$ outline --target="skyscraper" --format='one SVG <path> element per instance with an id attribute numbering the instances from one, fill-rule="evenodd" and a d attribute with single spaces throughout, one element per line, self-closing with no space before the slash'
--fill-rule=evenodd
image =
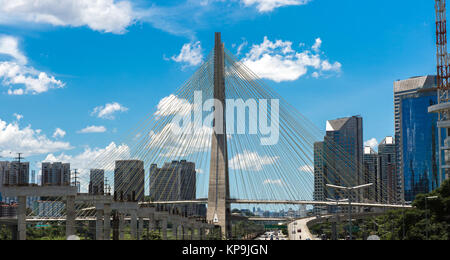
<path id="1" fill-rule="evenodd" d="M 363 119 L 359 116 L 350 117 L 327 121 L 327 129 L 325 140 L 327 147 L 331 152 L 326 153 L 335 155 L 333 159 L 335 173 L 336 185 L 353 186 L 362 184 L 364 179 L 362 167 L 363 163 Z"/>
<path id="2" fill-rule="evenodd" d="M 393 137 L 387 137 L 382 140 L 378 147 L 379 161 L 379 167 L 381 182 L 383 188 L 382 193 L 382 201 L 391 204 L 401 203 L 401 195 L 399 191 L 401 186 L 399 184 L 399 178 L 397 173 L 396 164 L 396 146 Z"/>
<path id="3" fill-rule="evenodd" d="M 174 161 L 170 163 L 166 163 L 159 169 L 156 164 L 151 165 L 150 172 L 150 196 L 153 200 L 160 201 L 171 201 L 196 200 L 196 174 L 195 163 L 189 162 L 184 160 L 180 161 Z M 194 214 L 195 208 L 188 205 L 181 205 L 180 209 L 190 215 Z"/>
<path id="4" fill-rule="evenodd" d="M 366 146 L 364 149 L 364 155 L 363 159 L 364 169 L 364 183 L 373 183 L 372 187 L 369 187 L 363 191 L 363 198 L 370 202 L 381 202 L 380 196 L 381 196 L 380 190 L 382 186 L 381 186 L 379 174 L 380 174 L 378 166 L 379 162 L 379 157 L 378 153 L 374 151 L 371 147 Z"/>
<path id="5" fill-rule="evenodd" d="M 104 195 L 104 183 L 105 171 L 101 169 L 91 169 L 90 172 L 89 195 Z"/>
<path id="6" fill-rule="evenodd" d="M 326 131 L 326 135 L 323 142 L 316 143 L 314 148 L 315 156 L 315 187 L 314 198 L 317 200 L 336 199 L 340 199 L 342 194 L 333 189 L 326 187 L 326 184 L 330 184 L 342 186 L 355 186 L 364 183 L 363 158 L 363 134 L 362 117 L 357 116 L 343 118 L 327 121 Z M 353 200 L 360 201 L 363 199 L 362 192 L 353 194 Z"/>
<path id="7" fill-rule="evenodd" d="M 124 160 L 120 161 L 116 161 L 115 169 L 114 174 L 114 192 L 116 199 L 130 201 L 136 200 L 137 201 L 143 201 L 145 192 L 145 175 L 144 162 L 139 160 Z"/>
<path id="8" fill-rule="evenodd" d="M 42 178 L 41 180 L 42 186 L 70 186 L 71 177 L 70 168 L 70 164 L 68 163 L 54 162 L 56 163 L 42 163 Z"/>
<path id="9" fill-rule="evenodd" d="M 325 142 L 316 142 L 314 145 L 314 194 L 313 196 L 315 201 L 325 201 L 329 198 L 334 198 L 331 196 L 329 196 L 328 191 L 326 185 L 327 170 L 325 166 L 325 155 L 324 151 L 325 147 L 324 148 Z M 327 206 L 315 206 L 314 209 L 315 214 L 319 214 L 326 213 Z"/>
<path id="10" fill-rule="evenodd" d="M 19 162 L 0 162 L 0 175 L 2 184 L 7 185 L 28 185 L 29 183 L 29 163 L 27 162 L 21 162 L 19 165 Z"/>
<path id="11" fill-rule="evenodd" d="M 401 200 L 413 201 L 418 193 L 427 193 L 440 186 L 438 172 L 439 145 L 438 140 L 438 130 L 437 125 L 438 115 L 434 114 L 428 113 L 428 107 L 437 103 L 437 97 L 436 88 L 437 84 L 435 76 L 422 76 L 394 82 L 395 124 L 395 138 L 397 158 L 397 171 L 400 178 L 400 186 L 403 191 Z"/>

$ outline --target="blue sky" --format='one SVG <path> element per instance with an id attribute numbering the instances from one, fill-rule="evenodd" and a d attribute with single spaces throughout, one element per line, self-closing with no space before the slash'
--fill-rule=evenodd
<path id="1" fill-rule="evenodd" d="M 146 116 L 154 112 L 159 101 L 173 92 L 189 78 L 213 46 L 214 31 L 221 31 L 226 47 L 267 80 L 268 84 L 324 131 L 326 120 L 353 115 L 364 116 L 364 140 L 375 138 L 380 142 L 383 137 L 394 135 L 393 81 L 420 75 L 435 74 L 435 49 L 434 2 L 418 0 L 369 0 L 365 1 L 343 0 L 199 0 L 149 1 L 143 0 L 47 1 L 33 6 L 34 0 L 11 1 L 0 0 L 0 131 L 0 155 L 7 158 L 17 152 L 25 152 L 28 160 L 37 163 L 48 158 L 79 160 L 89 151 L 93 153 L 117 141 Z M 280 69 L 276 75 L 270 72 L 272 67 Z M 290 48 L 289 52 L 283 53 L 286 47 Z"/>

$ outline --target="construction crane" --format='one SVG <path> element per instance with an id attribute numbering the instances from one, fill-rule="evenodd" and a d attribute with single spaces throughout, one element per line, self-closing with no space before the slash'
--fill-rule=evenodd
<path id="1" fill-rule="evenodd" d="M 437 98 L 438 104 L 429 107 L 429 113 L 438 113 L 438 122 L 437 126 L 439 130 L 438 132 L 439 146 L 439 176 L 440 182 L 442 185 L 444 174 L 446 179 L 448 178 L 448 171 L 450 168 L 450 162 L 445 159 L 450 151 L 450 141 L 448 137 L 450 136 L 450 111 L 449 92 L 450 88 L 449 79 L 450 75 L 447 45 L 447 29 L 446 6 L 446 0 L 435 0 L 436 20 L 436 35 L 437 57 Z M 447 130 L 443 133 L 442 129 Z"/>

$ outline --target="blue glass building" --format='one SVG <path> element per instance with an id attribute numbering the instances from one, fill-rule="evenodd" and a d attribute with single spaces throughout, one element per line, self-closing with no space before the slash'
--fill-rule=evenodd
<path id="1" fill-rule="evenodd" d="M 427 193 L 440 186 L 439 177 L 438 157 L 439 153 L 437 122 L 438 118 L 437 114 L 428 113 L 428 107 L 437 103 L 437 95 L 436 88 L 437 84 L 435 76 L 425 76 L 423 77 L 416 77 L 400 81 L 394 82 L 395 108 L 396 140 L 397 148 L 397 165 L 398 171 L 403 178 L 398 180 L 400 189 L 404 193 L 399 195 L 403 197 L 405 201 L 413 201 L 418 194 Z"/>

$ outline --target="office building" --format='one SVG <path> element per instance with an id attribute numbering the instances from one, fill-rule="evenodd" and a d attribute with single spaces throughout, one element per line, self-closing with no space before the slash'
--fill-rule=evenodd
<path id="1" fill-rule="evenodd" d="M 105 175 L 105 171 L 101 169 L 91 169 L 90 172 L 89 193 L 91 195 L 104 195 L 104 185 Z"/>
<path id="2" fill-rule="evenodd" d="M 399 183 L 399 179 L 396 166 L 397 162 L 396 157 L 396 147 L 395 142 L 393 137 L 387 137 L 382 140 L 378 147 L 379 161 L 379 167 L 381 182 L 383 188 L 382 193 L 382 202 L 393 204 L 401 203 L 401 195 L 399 191 L 400 186 Z"/>
<path id="3" fill-rule="evenodd" d="M 28 185 L 29 183 L 29 163 L 27 162 L 10 162 L 4 161 L 6 162 L 0 162 L 0 176 L 2 184 L 6 186 L 12 186 L 17 185 L 21 186 Z"/>
<path id="4" fill-rule="evenodd" d="M 438 161 L 439 157 L 438 128 L 437 129 L 438 114 L 428 113 L 428 107 L 437 103 L 437 95 L 436 91 L 437 82 L 435 76 L 422 76 L 394 82 L 395 124 L 395 137 L 398 180 L 399 184 L 401 200 L 413 201 L 417 194 L 429 192 L 440 186 L 439 179 Z"/>
<path id="5" fill-rule="evenodd" d="M 363 191 L 363 195 L 364 199 L 368 202 L 381 202 L 381 189 L 382 187 L 379 174 L 380 174 L 379 169 L 379 157 L 378 153 L 374 151 L 371 147 L 366 146 L 364 149 L 363 166 L 364 164 L 364 183 L 372 183 L 374 184 Z"/>
<path id="6" fill-rule="evenodd" d="M 195 163 L 189 162 L 183 160 L 181 161 L 174 161 L 170 163 L 166 163 L 160 168 L 155 164 L 151 165 L 150 172 L 150 197 L 156 201 L 171 201 L 196 200 L 196 174 Z M 189 215 L 196 215 L 198 211 L 196 205 L 182 205 L 177 208 L 181 208 L 182 212 L 186 213 Z"/>
<path id="7" fill-rule="evenodd" d="M 116 200 L 131 201 L 143 201 L 145 192 L 145 175 L 144 162 L 137 160 L 123 160 L 119 161 L 116 161 L 115 165 L 114 176 L 114 195 Z"/>
<path id="8" fill-rule="evenodd" d="M 324 164 L 325 158 L 324 148 L 325 142 L 316 142 L 314 145 L 314 192 L 313 197 L 315 201 L 326 201 L 327 198 L 332 198 L 332 196 L 329 196 L 328 191 L 325 180 L 327 175 L 327 169 Z M 327 214 L 327 206 L 314 206 L 314 214 Z"/>
<path id="9" fill-rule="evenodd" d="M 327 187 L 326 184 L 331 184 L 341 186 L 356 186 L 364 183 L 363 154 L 363 119 L 359 116 L 350 117 L 327 121 L 326 131 L 326 135 L 323 142 L 316 143 L 314 148 L 315 168 L 315 184 L 314 199 L 322 201 L 329 199 L 343 199 L 342 192 Z M 352 201 L 362 201 L 364 196 L 360 190 L 352 194 Z M 328 207 L 328 211 L 334 211 L 332 207 Z M 321 210 L 323 210 L 323 207 L 317 207 Z"/>
<path id="10" fill-rule="evenodd" d="M 68 163 L 54 162 L 56 163 L 42 163 L 42 175 L 41 182 L 42 186 L 70 186 L 71 177 L 70 164 Z"/>

